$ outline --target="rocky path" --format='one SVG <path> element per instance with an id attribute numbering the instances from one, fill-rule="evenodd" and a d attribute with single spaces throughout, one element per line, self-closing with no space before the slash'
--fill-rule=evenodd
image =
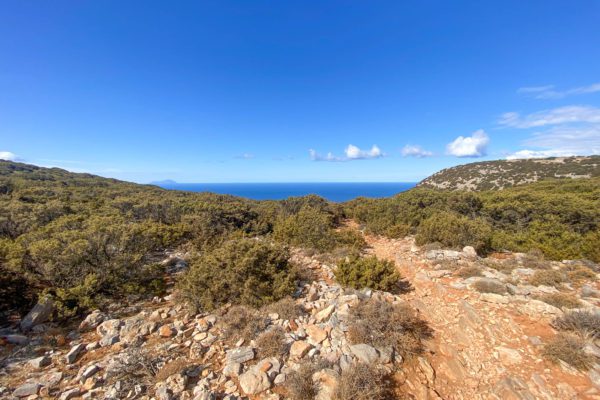
<path id="1" fill-rule="evenodd" d="M 409 238 L 396 240 L 366 236 L 371 252 L 381 258 L 394 261 L 403 275 L 411 283 L 414 290 L 403 296 L 418 310 L 434 330 L 434 338 L 428 342 L 429 353 L 427 358 L 432 369 L 423 380 L 422 374 L 407 375 L 407 390 L 420 398 L 469 399 L 600 399 L 599 391 L 593 386 L 588 374 L 576 371 L 566 365 L 554 365 L 542 359 L 541 354 L 542 343 L 555 334 L 549 324 L 557 310 L 545 309 L 536 301 L 520 299 L 516 296 L 502 296 L 494 294 L 481 294 L 465 285 L 463 279 L 456 277 L 443 265 L 432 262 L 414 244 L 414 240 Z M 417 365 L 416 370 L 425 373 L 428 366 Z M 459 259 L 459 263 L 470 263 Z"/>

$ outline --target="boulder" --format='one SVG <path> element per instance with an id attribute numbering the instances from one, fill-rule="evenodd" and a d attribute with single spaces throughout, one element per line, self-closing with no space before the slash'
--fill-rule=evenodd
<path id="1" fill-rule="evenodd" d="M 335 309 L 335 305 L 331 305 L 319 311 L 315 316 L 317 322 L 323 322 L 327 320 L 331 315 Z"/>
<path id="2" fill-rule="evenodd" d="M 67 354 L 65 358 L 68 365 L 74 363 L 80 353 L 85 350 L 86 345 L 82 343 L 74 346 L 71 349 Z"/>
<path id="3" fill-rule="evenodd" d="M 59 400 L 68 400 L 73 399 L 81 395 L 81 392 L 79 388 L 73 388 L 63 392 L 59 398 Z"/>
<path id="4" fill-rule="evenodd" d="M 323 329 L 316 325 L 310 325 L 306 327 L 306 332 L 311 342 L 315 344 L 319 344 L 324 341 L 328 337 L 327 332 Z"/>
<path id="5" fill-rule="evenodd" d="M 374 363 L 379 357 L 377 350 L 373 347 L 367 344 L 362 343 L 360 344 L 350 345 L 350 349 L 353 355 L 360 361 L 369 364 Z"/>
<path id="6" fill-rule="evenodd" d="M 14 390 L 12 394 L 15 397 L 21 398 L 22 397 L 27 397 L 33 395 L 37 395 L 38 392 L 41 387 L 42 386 L 38 383 L 25 383 Z"/>
<path id="7" fill-rule="evenodd" d="M 34 368 L 38 369 L 42 368 L 51 364 L 51 360 L 50 357 L 46 356 L 42 356 L 33 359 L 29 361 L 29 365 L 30 365 Z"/>
<path id="8" fill-rule="evenodd" d="M 118 334 L 113 334 L 115 335 L 107 335 L 102 338 L 99 342 L 100 347 L 105 347 L 110 346 L 120 341 L 120 338 Z"/>
<path id="9" fill-rule="evenodd" d="M 107 319 L 107 316 L 98 310 L 95 310 L 90 314 L 80 323 L 79 328 L 80 331 L 83 331 L 97 328 L 99 325 Z"/>
<path id="10" fill-rule="evenodd" d="M 305 341 L 295 341 L 292 345 L 290 349 L 290 357 L 298 359 L 299 359 L 305 356 L 312 347 L 312 345 Z"/>
<path id="11" fill-rule="evenodd" d="M 223 375 L 227 377 L 237 377 L 241 374 L 242 370 L 242 364 L 238 362 L 233 362 L 235 363 L 227 363 L 223 369 Z"/>
<path id="12" fill-rule="evenodd" d="M 464 257 L 473 259 L 477 258 L 477 253 L 473 247 L 471 246 L 465 246 L 462 251 L 462 253 Z"/>
<path id="13" fill-rule="evenodd" d="M 102 337 L 109 335 L 115 335 L 119 334 L 120 328 L 123 324 L 122 320 L 116 319 L 110 319 L 112 320 L 107 320 L 98 325 L 96 329 L 97 334 Z"/>
<path id="14" fill-rule="evenodd" d="M 40 324 L 48 320 L 52 314 L 54 310 L 54 304 L 52 300 L 48 299 L 42 302 L 38 302 L 21 321 L 20 326 L 23 331 L 28 331 L 35 326 Z"/>
<path id="15" fill-rule="evenodd" d="M 3 339 L 7 342 L 11 344 L 21 345 L 25 345 L 29 343 L 29 338 L 23 335 L 15 334 L 11 334 L 3 337 Z"/>
<path id="16" fill-rule="evenodd" d="M 257 368 L 250 368 L 250 369 L 241 375 L 240 374 L 239 380 L 240 386 L 244 392 L 248 395 L 254 395 L 264 391 L 271 387 L 271 383 L 266 373 Z"/>

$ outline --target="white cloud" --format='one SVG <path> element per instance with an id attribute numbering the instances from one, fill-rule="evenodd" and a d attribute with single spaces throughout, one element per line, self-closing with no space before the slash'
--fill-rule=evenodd
<path id="1" fill-rule="evenodd" d="M 560 99 L 568 96 L 586 94 L 600 92 L 600 83 L 595 83 L 590 85 L 578 87 L 560 91 L 554 89 L 554 85 L 541 86 L 535 87 L 527 87 L 519 88 L 516 92 L 532 96 L 537 99 Z"/>
<path id="2" fill-rule="evenodd" d="M 423 149 L 421 146 L 417 145 L 406 145 L 402 148 L 401 152 L 402 156 L 407 157 L 416 157 L 418 158 L 429 157 L 433 155 L 433 153 L 429 151 Z"/>
<path id="3" fill-rule="evenodd" d="M 520 150 L 506 157 L 507 160 L 524 159 L 538 158 L 559 157 L 566 157 L 578 155 L 577 153 L 571 151 L 563 150 Z"/>
<path id="4" fill-rule="evenodd" d="M 383 155 L 380 149 L 377 145 L 373 145 L 370 150 L 362 150 L 356 146 L 349 144 L 345 150 L 345 154 L 348 159 L 354 160 L 359 159 L 378 158 L 383 156 Z"/>
<path id="5" fill-rule="evenodd" d="M 446 146 L 447 154 L 459 157 L 481 157 L 486 155 L 489 138 L 483 129 L 475 131 L 471 136 L 464 137 L 460 136 Z"/>
<path id="6" fill-rule="evenodd" d="M 536 112 L 522 117 L 518 112 L 509 112 L 502 115 L 498 122 L 501 125 L 516 128 L 529 128 L 563 124 L 568 123 L 600 123 L 600 108 L 589 106 L 572 105 Z"/>
<path id="7" fill-rule="evenodd" d="M 12 161 L 16 161 L 20 158 L 17 155 L 11 152 L 7 151 L 0 151 L 0 160 Z"/>
<path id="8" fill-rule="evenodd" d="M 320 154 L 313 149 L 310 149 L 309 152 L 311 160 L 316 161 L 327 161 L 336 162 L 380 158 L 385 155 L 377 145 L 373 145 L 370 150 L 363 150 L 356 146 L 351 144 L 349 144 L 344 151 L 345 156 L 337 156 L 330 152 L 325 155 Z"/>

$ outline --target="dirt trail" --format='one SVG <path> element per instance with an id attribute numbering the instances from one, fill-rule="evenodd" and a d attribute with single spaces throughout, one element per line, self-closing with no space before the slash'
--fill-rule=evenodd
<path id="1" fill-rule="evenodd" d="M 366 236 L 371 252 L 381 258 L 395 261 L 402 274 L 412 285 L 414 290 L 404 296 L 423 316 L 434 330 L 434 338 L 428 342 L 429 353 L 425 356 L 434 371 L 429 370 L 424 359 L 417 364 L 418 374 L 407 374 L 407 391 L 415 393 L 417 398 L 469 399 L 600 399 L 600 395 L 591 382 L 587 373 L 578 372 L 566 366 L 554 365 L 541 358 L 542 343 L 555 334 L 549 324 L 551 317 L 538 315 L 531 317 L 521 311 L 520 304 L 515 304 L 499 296 L 498 302 L 484 301 L 478 292 L 456 284 L 461 278 L 446 275 L 425 258 L 416 248 L 412 239 L 394 239 Z"/>

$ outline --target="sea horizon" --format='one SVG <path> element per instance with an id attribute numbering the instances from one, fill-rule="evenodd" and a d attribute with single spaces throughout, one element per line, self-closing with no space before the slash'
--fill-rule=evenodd
<path id="1" fill-rule="evenodd" d="M 152 184 L 164 189 L 194 192 L 210 192 L 248 198 L 255 200 L 280 200 L 293 197 L 315 194 L 333 202 L 345 202 L 359 197 L 376 198 L 389 197 L 415 187 L 418 182 L 289 182 L 215 183 L 190 183 L 168 182 L 153 182 Z"/>

